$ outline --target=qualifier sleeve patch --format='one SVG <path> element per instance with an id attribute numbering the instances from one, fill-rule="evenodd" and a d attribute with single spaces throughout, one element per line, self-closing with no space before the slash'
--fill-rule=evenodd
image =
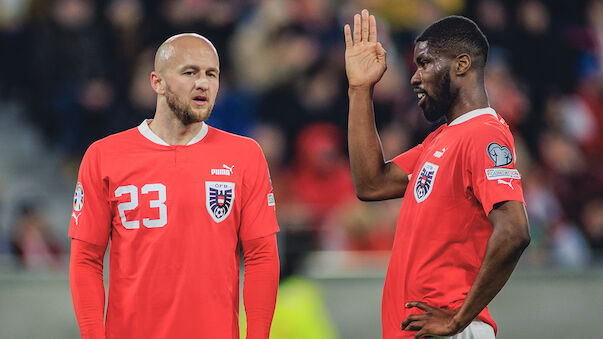
<path id="1" fill-rule="evenodd" d="M 521 177 L 517 169 L 497 168 L 488 168 L 490 169 L 485 169 L 486 176 L 488 180 L 509 179 L 520 179 Z"/>

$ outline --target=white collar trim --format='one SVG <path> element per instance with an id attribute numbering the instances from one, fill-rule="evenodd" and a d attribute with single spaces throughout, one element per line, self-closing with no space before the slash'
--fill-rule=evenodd
<path id="1" fill-rule="evenodd" d="M 149 124 L 153 119 L 145 119 L 138 127 L 139 132 L 146 138 L 154 143 L 165 146 L 171 146 L 162 139 L 157 135 L 150 129 Z M 201 129 L 198 134 L 189 141 L 186 145 L 191 145 L 196 143 L 200 141 L 207 135 L 208 131 L 208 125 L 203 122 Z"/>
<path id="2" fill-rule="evenodd" d="M 477 109 L 466 113 L 458 117 L 448 124 L 448 126 L 451 126 L 460 124 L 478 116 L 486 114 L 489 114 L 493 116 L 498 120 L 498 117 L 495 111 L 495 110 L 490 107 L 486 107 L 486 108 Z"/>

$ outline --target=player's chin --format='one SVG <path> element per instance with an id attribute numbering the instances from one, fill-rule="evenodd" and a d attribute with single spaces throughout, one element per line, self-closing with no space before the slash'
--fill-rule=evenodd
<path id="1" fill-rule="evenodd" d="M 199 107 L 191 109 L 193 120 L 196 122 L 201 122 L 206 120 L 210 117 L 212 109 L 212 107 Z"/>

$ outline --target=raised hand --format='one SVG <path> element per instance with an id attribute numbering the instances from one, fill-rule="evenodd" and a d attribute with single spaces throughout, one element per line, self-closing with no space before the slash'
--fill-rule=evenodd
<path id="1" fill-rule="evenodd" d="M 346 47 L 345 56 L 346 72 L 350 87 L 355 87 L 372 86 L 379 81 L 387 68 L 386 61 L 386 52 L 377 40 L 377 30 L 375 17 L 369 14 L 368 10 L 364 9 L 361 13 L 354 16 L 354 27 L 353 34 L 349 24 L 344 25 L 344 31 Z"/>
<path id="2" fill-rule="evenodd" d="M 410 302 L 406 304 L 407 309 L 415 307 L 424 311 L 424 313 L 411 315 L 404 319 L 401 325 L 401 329 L 407 331 L 418 331 L 413 338 L 417 339 L 436 335 L 439 336 L 450 336 L 459 333 L 464 327 L 457 323 L 454 318 L 458 310 L 455 311 L 437 308 L 429 305 L 423 302 Z"/>

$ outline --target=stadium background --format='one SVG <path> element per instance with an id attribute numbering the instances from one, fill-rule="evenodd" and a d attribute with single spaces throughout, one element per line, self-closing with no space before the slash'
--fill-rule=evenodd
<path id="1" fill-rule="evenodd" d="M 388 71 L 375 91 L 375 104 L 384 150 L 389 158 L 422 140 L 433 128 L 422 116 L 408 82 L 414 68 L 412 61 L 413 38 L 429 23 L 447 14 L 462 14 L 476 20 L 491 43 L 486 82 L 491 105 L 508 121 L 514 133 L 532 231 L 532 242 L 507 286 L 493 302 L 490 310 L 500 326 L 499 338 L 600 338 L 603 297 L 603 1 L 464 0 L 221 0 L 0 0 L 0 312 L 0 338 L 77 338 L 78 332 L 68 287 L 68 240 L 66 236 L 79 160 L 89 144 L 98 138 L 139 124 L 142 119 L 151 118 L 156 100 L 148 82 L 155 48 L 169 36 L 181 32 L 199 32 L 213 41 L 221 57 L 221 87 L 210 125 L 256 138 L 265 150 L 276 191 L 284 278 L 279 297 L 300 303 L 299 311 L 277 311 L 279 326 L 292 331 L 298 323 L 323 323 L 324 333 L 314 333 L 315 338 L 329 338 L 326 333 L 335 331 L 338 338 L 377 338 L 380 334 L 380 294 L 400 200 L 365 204 L 354 199 L 346 156 L 347 95 L 343 59 L 343 24 L 351 22 L 353 13 L 367 7 L 378 16 L 380 37 L 388 53 Z M 310 296 L 314 302 L 308 305 L 294 296 Z"/>

